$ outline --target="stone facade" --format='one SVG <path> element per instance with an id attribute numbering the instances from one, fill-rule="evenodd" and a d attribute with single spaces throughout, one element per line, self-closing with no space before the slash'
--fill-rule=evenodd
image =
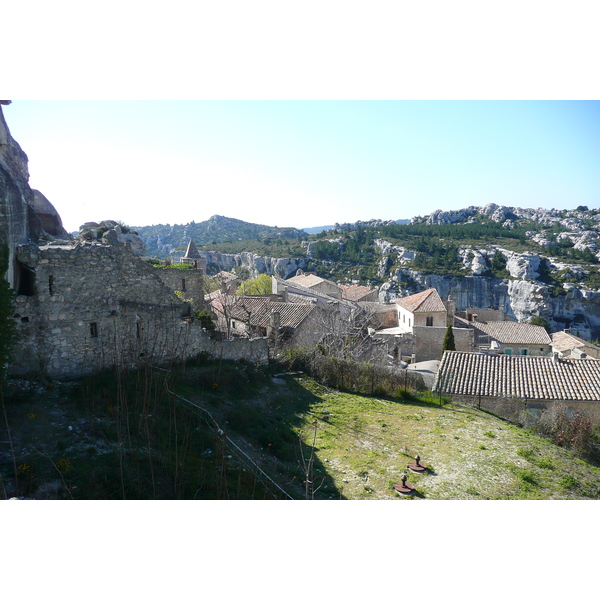
<path id="1" fill-rule="evenodd" d="M 433 327 L 421 326 L 415 328 L 414 332 L 415 344 L 415 361 L 419 362 L 433 360 L 439 360 L 442 355 L 442 350 L 443 342 L 447 329 L 446 327 Z M 456 351 L 473 352 L 474 348 L 474 335 L 471 329 L 453 327 L 452 330 L 454 335 Z"/>
<path id="2" fill-rule="evenodd" d="M 16 299 L 15 320 L 17 324 L 18 338 L 10 371 L 13 375 L 45 374 L 52 377 L 76 377 L 110 367 L 133 368 L 148 363 L 156 364 L 185 359 L 204 351 L 216 356 L 253 359 L 261 354 L 258 343 L 250 344 L 246 341 L 246 353 L 239 346 L 214 341 L 190 315 L 190 305 L 182 301 L 161 281 L 156 269 L 137 258 L 128 246 L 118 242 L 112 245 L 97 243 L 37 246 L 25 245 L 17 248 L 18 265 L 28 274 L 28 285 Z"/>
<path id="3" fill-rule="evenodd" d="M 200 269 L 183 269 L 164 267 L 153 267 L 155 273 L 170 290 L 179 292 L 184 301 L 190 301 L 193 310 L 197 310 L 205 307 L 204 298 L 204 272 Z"/>

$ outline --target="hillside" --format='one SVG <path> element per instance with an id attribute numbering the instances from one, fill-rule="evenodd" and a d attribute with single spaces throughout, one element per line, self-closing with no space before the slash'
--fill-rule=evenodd
<path id="1" fill-rule="evenodd" d="M 504 307 L 506 314 L 518 321 L 528 321 L 535 316 L 544 317 L 555 331 L 573 326 L 587 338 L 600 338 L 600 210 L 583 207 L 572 210 L 523 209 L 490 204 L 483 207 L 471 207 L 457 211 L 437 211 L 425 217 L 416 217 L 408 224 L 376 220 L 364 222 L 337 224 L 331 229 L 305 237 L 285 238 L 266 237 L 197 245 L 206 258 L 209 273 L 224 269 L 236 269 L 250 278 L 262 273 L 287 278 L 300 268 L 341 284 L 358 283 L 378 288 L 380 302 L 391 302 L 400 297 L 435 286 L 442 297 L 452 296 L 459 311 L 470 307 Z"/>
<path id="2" fill-rule="evenodd" d="M 161 225 L 143 226 L 134 228 L 146 244 L 146 251 L 149 256 L 166 256 L 173 250 L 180 247 L 186 246 L 191 237 L 199 247 L 206 244 L 226 242 L 236 242 L 242 240 L 285 239 L 294 239 L 306 236 L 306 232 L 293 228 L 282 228 L 256 224 L 214 214 L 209 220 L 198 223 L 193 222 L 183 225 Z"/>
<path id="3" fill-rule="evenodd" d="M 302 499 L 306 497 L 305 477 L 300 466 L 310 459 L 314 441 L 315 499 L 405 499 L 392 489 L 417 452 L 431 469 L 430 474 L 409 474 L 409 480 L 417 489 L 416 499 L 583 499 L 600 497 L 600 469 L 529 431 L 472 408 L 440 404 L 425 394 L 420 400 L 404 394 L 402 400 L 342 393 L 322 386 L 304 374 L 283 375 L 242 363 L 196 361 L 165 372 L 151 369 L 117 376 L 107 373 L 64 384 L 12 380 L 5 406 L 11 439 L 4 432 L 0 452 L 0 496 L 15 494 L 15 471 L 19 481 L 18 495 L 42 499 L 119 499 L 123 498 L 202 499 Z"/>

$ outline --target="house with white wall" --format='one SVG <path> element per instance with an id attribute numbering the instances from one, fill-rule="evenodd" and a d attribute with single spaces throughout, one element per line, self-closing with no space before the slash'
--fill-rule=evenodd
<path id="1" fill-rule="evenodd" d="M 398 328 L 400 332 L 411 333 L 414 331 L 414 327 L 422 326 L 433 327 L 447 327 L 447 309 L 435 288 L 431 288 L 426 291 L 402 298 L 396 300 L 396 304 L 398 313 Z"/>

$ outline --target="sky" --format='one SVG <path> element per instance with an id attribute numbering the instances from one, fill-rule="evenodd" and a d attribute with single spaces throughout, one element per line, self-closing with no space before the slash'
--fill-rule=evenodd
<path id="1" fill-rule="evenodd" d="M 495 203 L 508 206 L 555 208 L 600 207 L 600 101 L 285 101 L 201 101 L 121 101 L 17 100 L 2 109 L 12 134 L 29 157 L 30 183 L 55 205 L 68 231 L 76 231 L 85 221 L 120 220 L 131 226 L 200 222 L 216 214 L 271 226 L 307 227 L 373 219 L 405 219 L 434 212 Z"/>

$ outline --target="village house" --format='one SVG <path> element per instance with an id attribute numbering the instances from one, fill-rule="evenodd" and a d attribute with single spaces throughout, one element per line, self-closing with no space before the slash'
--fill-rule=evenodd
<path id="1" fill-rule="evenodd" d="M 314 348 L 324 335 L 323 323 L 328 319 L 327 314 L 331 307 L 323 307 L 302 297 L 300 302 L 283 301 L 281 297 L 273 296 L 233 296 L 217 292 L 211 295 L 210 306 L 217 317 L 218 329 L 228 337 L 267 337 L 273 345 L 284 344 L 289 347 L 305 346 Z"/>
<path id="2" fill-rule="evenodd" d="M 600 359 L 600 347 L 597 346 L 566 331 L 552 333 L 552 338 L 551 345 L 552 351 L 558 354 L 560 358 L 587 358 Z"/>
<path id="3" fill-rule="evenodd" d="M 497 355 L 447 351 L 442 358 L 432 391 L 443 396 L 449 396 L 452 400 L 475 405 L 509 419 L 515 419 L 525 411 L 530 417 L 539 417 L 544 410 L 559 402 L 565 404 L 570 411 L 578 411 L 590 418 L 594 424 L 600 422 L 600 361 L 581 359 L 560 359 L 555 355 L 551 357 L 501 354 Z"/>
<path id="4" fill-rule="evenodd" d="M 474 335 L 474 343 L 475 351 L 482 352 L 502 353 L 508 355 L 548 356 L 551 351 L 551 339 L 544 327 L 529 324 L 510 321 L 500 321 L 484 322 L 477 319 L 469 321 L 460 317 L 455 316 L 454 323 L 460 327 L 473 329 Z"/>
<path id="5" fill-rule="evenodd" d="M 442 353 L 443 341 L 454 310 L 452 302 L 443 303 L 436 289 L 432 288 L 419 293 L 399 299 L 387 309 L 385 304 L 375 310 L 370 322 L 376 325 L 380 322 L 384 327 L 374 332 L 374 337 L 385 341 L 393 364 L 397 363 L 399 359 L 407 363 L 439 360 Z M 453 327 L 456 348 L 463 351 L 473 351 L 473 333 L 467 330 Z"/>
<path id="6" fill-rule="evenodd" d="M 436 289 L 431 288 L 422 292 L 396 300 L 396 304 L 398 313 L 398 327 L 401 332 L 412 333 L 415 327 L 419 326 L 434 327 L 447 327 L 447 318 L 448 312 Z"/>
<path id="7" fill-rule="evenodd" d="M 378 290 L 375 288 L 371 288 L 364 286 L 354 285 L 348 286 L 340 285 L 339 287 L 342 293 L 342 298 L 354 302 L 376 302 L 378 295 Z"/>
<path id="8" fill-rule="evenodd" d="M 286 280 L 286 282 L 300 286 L 306 289 L 316 291 L 339 300 L 342 299 L 342 291 L 340 287 L 334 283 L 311 273 L 307 274 L 302 272 L 300 269 L 297 275 Z"/>

